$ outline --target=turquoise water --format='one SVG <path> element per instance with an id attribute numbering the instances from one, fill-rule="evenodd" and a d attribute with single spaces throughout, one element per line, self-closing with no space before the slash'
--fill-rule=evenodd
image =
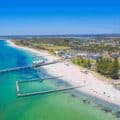
<path id="1" fill-rule="evenodd" d="M 16 92 L 16 88 L 15 84 L 16 80 L 23 80 L 35 78 L 40 77 L 46 77 L 45 72 L 44 70 L 34 70 L 30 69 L 32 70 L 14 72 L 8 73 L 0 74 L 0 120 L 116 120 L 120 118 L 118 118 L 110 112 L 106 112 L 99 106 L 98 105 L 91 102 L 86 102 L 86 100 L 84 96 L 79 94 L 79 95 L 74 94 L 76 93 L 75 91 L 63 92 L 54 93 L 50 94 L 38 95 L 26 97 L 17 97 Z M 8 44 L 4 41 L 0 41 L 0 69 L 10 68 L 11 67 L 22 66 L 31 64 L 33 59 L 34 59 L 34 55 L 19 49 L 13 48 L 7 45 Z M 59 82 L 54 80 L 47 80 L 42 83 L 38 82 L 27 83 L 23 83 L 19 85 L 22 93 L 31 92 L 35 91 L 52 89 L 57 88 L 61 86 L 66 86 L 67 84 L 63 82 Z"/>

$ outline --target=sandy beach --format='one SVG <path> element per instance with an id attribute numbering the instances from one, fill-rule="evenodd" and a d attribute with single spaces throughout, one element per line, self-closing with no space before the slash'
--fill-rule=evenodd
<path id="1" fill-rule="evenodd" d="M 62 62 L 56 64 L 45 66 L 42 67 L 51 75 L 54 76 L 64 76 L 61 79 L 67 82 L 73 86 L 80 86 L 85 85 L 85 87 L 79 88 L 78 89 L 78 90 L 91 95 L 99 98 L 108 102 L 118 105 L 120 105 L 120 91 L 114 88 L 110 83 L 103 81 L 98 78 L 97 78 L 90 72 L 88 72 L 88 74 L 83 73 L 80 68 L 70 63 Z M 25 50 L 26 50 L 37 55 L 37 56 L 41 56 L 45 58 L 49 61 L 53 61 L 60 58 L 57 57 L 52 55 L 51 55 L 46 51 L 41 50 L 37 50 L 30 48 L 18 46 L 15 45 L 12 41 L 8 40 L 7 41 L 10 46 Z"/>

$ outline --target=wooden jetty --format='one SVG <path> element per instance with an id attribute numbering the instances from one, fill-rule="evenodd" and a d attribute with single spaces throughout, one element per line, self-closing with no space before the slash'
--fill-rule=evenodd
<path id="1" fill-rule="evenodd" d="M 58 76 L 56 77 L 51 77 L 43 78 L 39 78 L 28 80 L 22 80 L 16 81 L 20 83 L 31 82 L 40 81 L 41 82 L 45 80 L 54 79 L 56 79 L 64 76 Z"/>
<path id="2" fill-rule="evenodd" d="M 15 71 L 25 69 L 36 68 L 42 66 L 44 66 L 54 64 L 61 62 L 63 59 L 59 59 L 61 60 L 56 60 L 51 62 L 40 64 L 32 65 L 28 66 L 16 67 L 2 70 L 0 70 L 0 73 L 3 73 Z"/>
<path id="3" fill-rule="evenodd" d="M 39 78 L 28 80 L 24 80 L 16 81 L 16 87 L 17 95 L 20 96 L 21 94 L 20 93 L 19 84 L 27 82 L 34 82 L 38 81 L 41 82 L 45 80 L 54 79 L 56 79 L 64 76 L 58 76 L 56 77 L 51 77 L 43 78 Z"/>
<path id="4" fill-rule="evenodd" d="M 16 81 L 16 88 L 17 92 L 20 92 L 19 88 L 18 81 Z"/>
<path id="5" fill-rule="evenodd" d="M 34 95 L 41 94 L 51 93 L 63 91 L 74 89 L 79 88 L 84 86 L 77 86 L 75 87 L 68 87 L 59 89 L 51 90 L 44 91 L 40 92 L 42 91 L 38 92 L 29 93 L 21 94 L 19 93 L 18 95 L 17 93 L 18 97 L 22 97 Z"/>
<path id="6" fill-rule="evenodd" d="M 32 96 L 30 95 L 44 94 L 51 93 L 63 91 L 74 89 L 83 87 L 86 85 L 82 86 L 78 86 L 70 87 L 61 88 L 53 90 L 49 90 L 36 92 L 24 93 L 22 94 L 21 92 L 20 94 L 19 83 L 30 82 L 36 81 L 40 81 L 40 79 L 41 78 L 36 78 L 38 79 L 26 80 L 16 81 L 16 85 L 17 95 L 19 97 Z M 46 78 L 46 80 L 51 79 L 60 78 L 61 76 L 57 77 L 53 77 L 43 78 L 41 80 L 45 80 Z"/>
<path id="7" fill-rule="evenodd" d="M 16 81 L 16 86 L 17 94 L 20 95 L 20 91 L 18 83 L 18 81 Z"/>

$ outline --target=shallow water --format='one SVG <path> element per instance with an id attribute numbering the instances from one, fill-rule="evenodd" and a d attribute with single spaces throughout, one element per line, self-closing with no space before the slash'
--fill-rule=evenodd
<path id="1" fill-rule="evenodd" d="M 99 107 L 96 104 L 85 102 L 83 96 L 77 97 L 74 94 L 75 91 L 63 92 L 52 93 L 52 94 L 37 95 L 26 97 L 17 97 L 16 90 L 16 80 L 23 80 L 30 79 L 38 77 L 46 77 L 43 70 L 41 68 L 41 71 L 31 69 L 31 70 L 24 71 L 20 71 L 8 73 L 0 74 L 0 120 L 116 120 L 115 115 L 114 115 L 110 112 L 105 112 Z M 7 45 L 8 44 L 4 41 L 0 41 L 0 69 L 8 68 L 18 66 L 28 65 L 31 64 L 34 57 L 33 55 L 29 53 L 19 49 L 13 48 Z M 31 92 L 35 91 L 52 89 L 57 88 L 64 85 L 64 83 L 55 82 L 54 80 L 47 80 L 42 83 L 38 82 L 28 83 L 23 84 L 25 83 L 20 84 L 20 89 L 22 93 Z"/>

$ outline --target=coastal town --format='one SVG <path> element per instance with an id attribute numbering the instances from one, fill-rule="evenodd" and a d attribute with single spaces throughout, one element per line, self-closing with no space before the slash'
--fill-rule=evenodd
<path id="1" fill-rule="evenodd" d="M 85 68 L 89 70 L 95 71 L 106 77 L 114 79 L 119 79 L 120 75 L 120 38 L 102 37 L 90 37 L 89 39 L 85 40 L 84 40 L 77 38 L 31 38 L 25 38 L 21 40 L 22 39 L 15 40 L 15 43 L 19 45 L 26 46 L 37 49 L 41 49 L 49 51 L 49 53 L 67 59 L 71 59 L 72 63 L 73 63 L 81 67 Z M 27 39 L 27 42 L 26 40 Z"/>

